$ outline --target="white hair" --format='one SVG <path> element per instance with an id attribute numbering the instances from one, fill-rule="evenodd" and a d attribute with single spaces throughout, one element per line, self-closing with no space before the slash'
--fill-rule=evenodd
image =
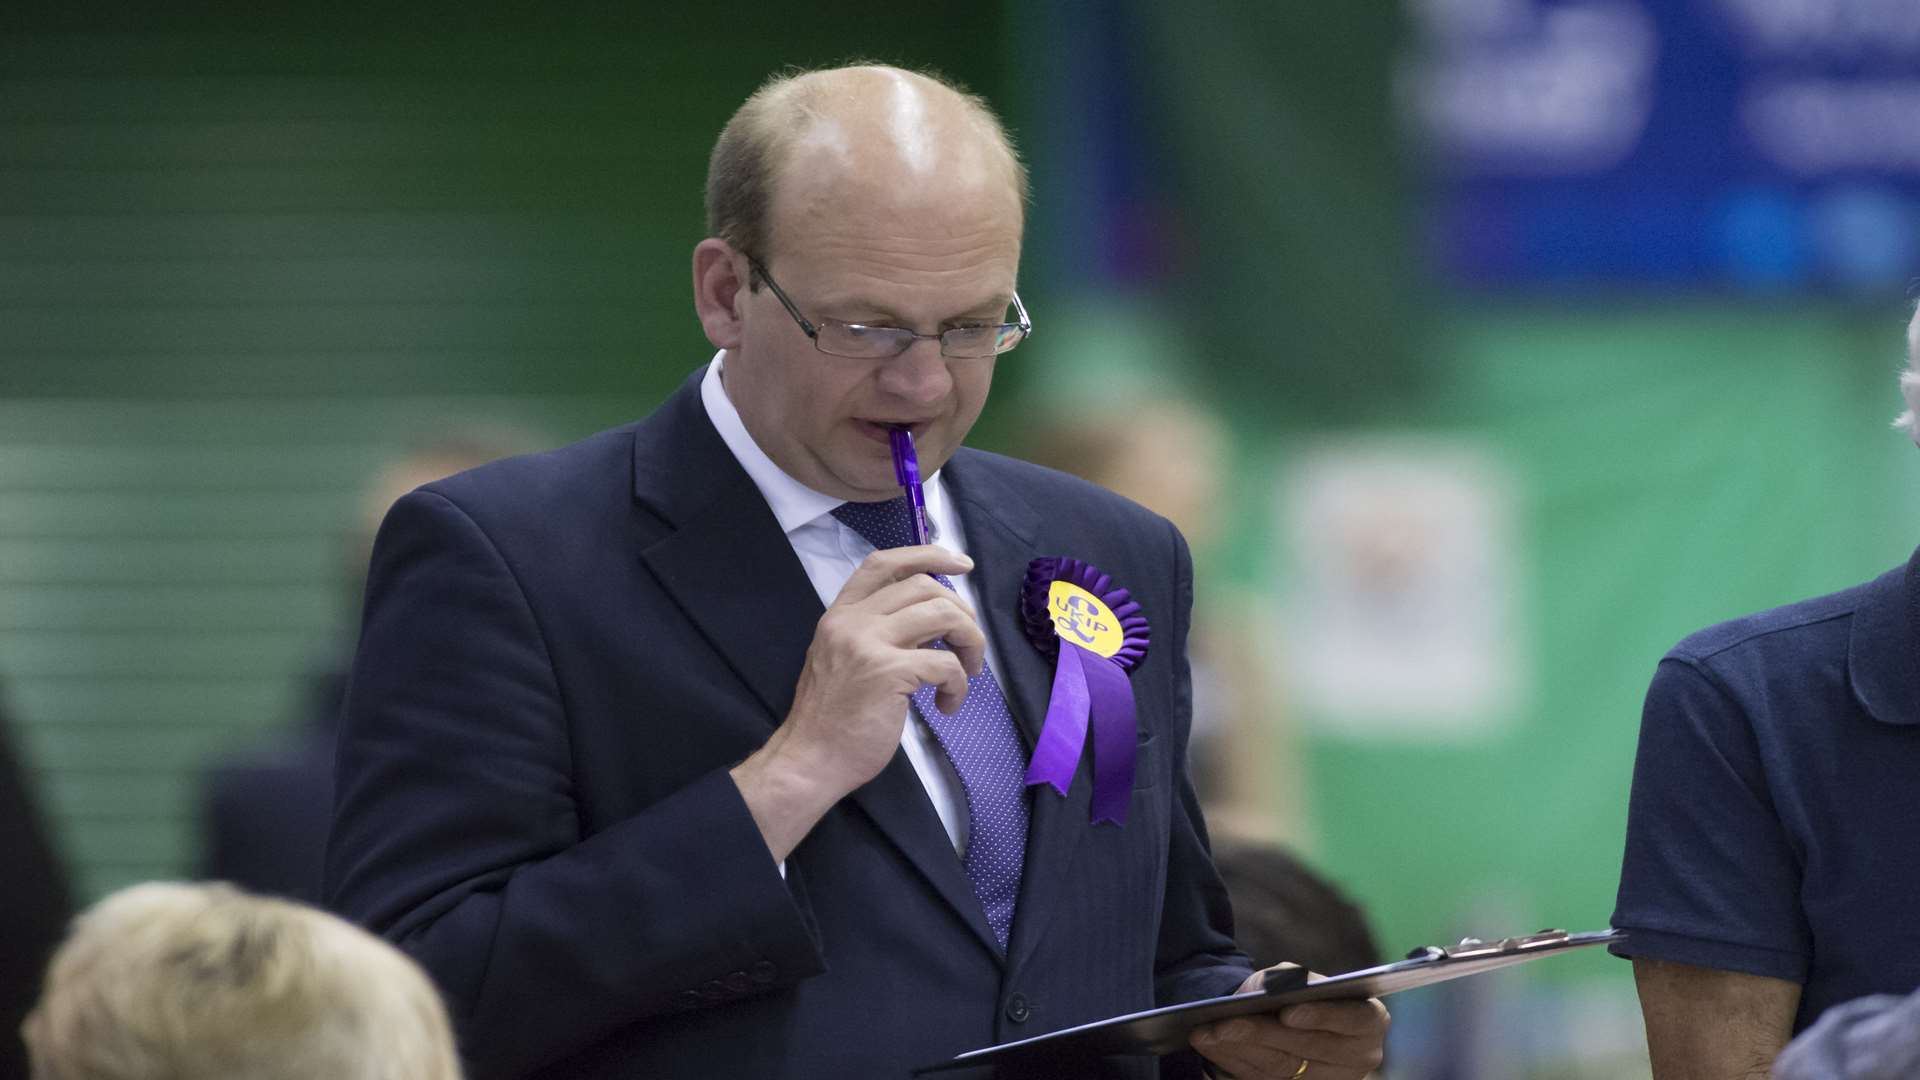
<path id="1" fill-rule="evenodd" d="M 1907 408 L 1894 420 L 1893 426 L 1907 434 L 1916 444 L 1920 446 L 1920 305 L 1916 305 L 1915 313 L 1907 328 L 1907 365 L 1900 375 L 1899 386 Z"/>
<path id="2" fill-rule="evenodd" d="M 51 964 L 41 999 L 22 1027 L 35 1080 L 210 1080 L 227 1077 L 255 1080 L 459 1080 L 460 1070 L 445 1008 L 419 967 L 389 944 L 336 917 L 295 903 L 252 895 L 225 884 L 146 883 L 118 891 L 79 916 Z"/>

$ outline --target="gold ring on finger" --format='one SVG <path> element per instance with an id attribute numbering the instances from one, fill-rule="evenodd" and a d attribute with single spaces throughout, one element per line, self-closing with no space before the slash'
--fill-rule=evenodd
<path id="1" fill-rule="evenodd" d="M 1295 1072 L 1292 1075 L 1291 1080 L 1299 1080 L 1304 1077 L 1308 1070 L 1310 1062 L 1303 1058 Z"/>

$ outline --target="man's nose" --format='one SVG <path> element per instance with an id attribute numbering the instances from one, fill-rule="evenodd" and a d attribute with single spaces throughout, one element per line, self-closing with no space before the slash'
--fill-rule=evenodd
<path id="1" fill-rule="evenodd" d="M 945 397 L 951 389 L 952 379 L 946 359 L 942 354 L 939 340 L 935 338 L 919 338 L 903 353 L 883 363 L 879 372 L 880 388 L 886 393 L 920 404 L 932 403 Z"/>

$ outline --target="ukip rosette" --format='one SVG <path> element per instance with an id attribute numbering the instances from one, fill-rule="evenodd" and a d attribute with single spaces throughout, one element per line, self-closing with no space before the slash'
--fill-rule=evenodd
<path id="1" fill-rule="evenodd" d="M 1055 662 L 1055 674 L 1047 712 L 1025 777 L 1027 785 L 1045 783 L 1066 795 L 1091 731 L 1092 741 L 1092 821 L 1124 824 L 1135 774 L 1136 710 L 1128 674 L 1145 658 L 1149 640 L 1148 621 L 1126 589 L 1115 586 L 1110 576 L 1081 560 L 1049 556 L 1031 560 L 1022 590 L 1021 612 L 1027 636 L 1036 649 Z"/>

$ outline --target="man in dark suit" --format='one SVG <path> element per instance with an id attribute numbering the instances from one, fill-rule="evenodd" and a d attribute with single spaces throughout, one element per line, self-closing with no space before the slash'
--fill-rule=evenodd
<path id="1" fill-rule="evenodd" d="M 916 73 L 865 66 L 773 80 L 744 105 L 715 146 L 707 190 L 711 236 L 694 251 L 695 308 L 719 355 L 648 419 L 548 454 L 508 460 L 429 485 L 397 503 L 379 535 L 345 721 L 327 877 L 330 902 L 400 943 L 448 993 L 476 1077 L 895 1077 L 963 1050 L 1252 984 L 1185 775 L 1191 570 L 1184 542 L 1162 518 L 1067 476 L 959 447 L 985 402 L 996 355 L 1018 343 L 1028 324 L 1015 292 L 1025 177 L 985 104 Z M 1090 824 L 1091 778 L 1083 762 L 1065 797 L 1020 780 L 1051 691 L 1051 666 L 1024 637 L 1018 599 L 1030 561 L 1043 555 L 1085 559 L 1130 588 L 1152 624 L 1152 646 L 1129 678 L 1139 720 L 1124 824 Z M 1227 1023 L 1194 1039 L 1200 1053 L 1237 1077 L 1360 1078 L 1379 1058 L 1386 1012 L 1372 1002 L 1316 1005 Z M 887 443 L 892 426 L 910 427 L 919 449 L 936 543 L 911 544 Z M 1199 1056 L 1061 1063 L 1046 1076 L 1199 1076 Z"/>

